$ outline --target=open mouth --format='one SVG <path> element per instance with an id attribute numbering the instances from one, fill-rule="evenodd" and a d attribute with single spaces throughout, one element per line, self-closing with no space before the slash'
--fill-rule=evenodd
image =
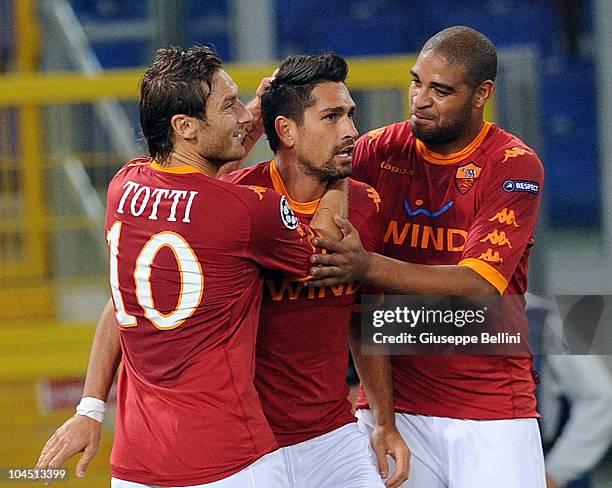
<path id="1" fill-rule="evenodd" d="M 336 152 L 336 156 L 338 156 L 342 158 L 346 158 L 351 157 L 354 149 L 354 145 L 350 145 L 343 148 Z"/>

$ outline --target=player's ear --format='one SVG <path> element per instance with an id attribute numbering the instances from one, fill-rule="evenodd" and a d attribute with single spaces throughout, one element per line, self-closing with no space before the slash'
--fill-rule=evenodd
<path id="1" fill-rule="evenodd" d="M 492 96 L 495 90 L 495 85 L 493 81 L 489 80 L 485 80 L 476 88 L 474 96 L 474 105 L 478 108 L 482 108 Z"/>
<path id="2" fill-rule="evenodd" d="M 184 114 L 175 114 L 171 119 L 171 126 L 174 132 L 180 137 L 187 140 L 195 138 L 197 129 L 196 122 L 196 118 L 188 116 Z"/>
<path id="3" fill-rule="evenodd" d="M 297 126 L 294 121 L 286 117 L 282 116 L 278 116 L 275 120 L 275 129 L 279 138 L 280 142 L 285 146 L 291 148 L 295 145 L 295 138 L 297 131 Z"/>

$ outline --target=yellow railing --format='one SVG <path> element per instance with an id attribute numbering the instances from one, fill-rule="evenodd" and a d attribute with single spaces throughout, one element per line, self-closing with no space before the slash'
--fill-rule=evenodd
<path id="1" fill-rule="evenodd" d="M 24 28 L 29 36 L 20 66 L 21 73 L 0 76 L 0 114 L 13 110 L 18 113 L 16 131 L 17 155 L 0 154 L 0 172 L 9 165 L 18 179 L 19 215 L 10 215 L 0 212 L 0 245 L 9 247 L 14 240 L 20 243 L 21 251 L 15 259 L 3 261 L 0 253 L 0 317 L 15 316 L 15 310 L 27 311 L 24 316 L 35 316 L 53 318 L 53 289 L 49 280 L 51 274 L 48 252 L 51 232 L 89 228 L 93 223 L 77 216 L 56 215 L 54 209 L 48 207 L 50 189 L 46 186 L 45 171 L 58 167 L 56 155 L 44 151 L 46 130 L 41 123 L 41 109 L 45 107 L 70 106 L 76 104 L 91 104 L 108 98 L 124 102 L 137 102 L 139 81 L 144 69 L 112 70 L 94 76 L 76 73 L 41 73 L 32 71 L 36 48 L 36 30 Z M 415 60 L 414 56 L 390 56 L 367 58 L 348 58 L 350 69 L 348 87 L 355 91 L 397 90 L 401 95 L 403 105 L 401 113 L 408 114 L 408 100 L 409 70 Z M 259 65 L 245 64 L 229 64 L 225 67 L 237 83 L 243 93 L 253 93 L 262 78 L 274 70 L 276 63 Z M 26 18 L 32 13 L 26 8 L 18 14 L 18 18 Z M 0 127 L 0 135 L 7 138 L 7 127 Z M 107 166 L 117 165 L 122 162 L 111 159 Z M 14 285 L 26 281 L 18 290 Z M 492 106 L 487 118 L 492 119 Z M 0 202 L 3 189 L 0 183 Z M 30 3 L 15 2 L 20 6 Z"/>

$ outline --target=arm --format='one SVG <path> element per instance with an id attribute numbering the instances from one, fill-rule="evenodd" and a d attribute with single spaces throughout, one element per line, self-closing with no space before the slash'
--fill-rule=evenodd
<path id="1" fill-rule="evenodd" d="M 334 216 L 338 214 L 345 218 L 348 213 L 348 178 L 344 178 L 335 181 L 329 185 L 319 204 L 316 212 L 310 224 L 311 228 L 321 235 L 334 240 L 340 240 L 342 237 L 341 229 L 334 223 Z"/>
<path id="2" fill-rule="evenodd" d="M 392 456 L 396 463 L 396 470 L 386 483 L 389 488 L 394 488 L 399 486 L 408 479 L 411 452 L 395 426 L 395 416 L 393 404 L 393 389 L 390 359 L 389 355 L 362 355 L 361 350 L 361 326 L 359 314 L 354 313 L 351 321 L 350 336 L 350 343 L 351 351 L 359 377 L 366 390 L 369 404 L 374 418 L 374 429 L 371 439 L 372 446 L 377 458 L 380 474 L 385 479 L 389 474 L 387 455 Z"/>
<path id="3" fill-rule="evenodd" d="M 423 265 L 408 263 L 367 251 L 363 248 L 358 232 L 347 219 L 335 219 L 344 236 L 341 242 L 336 242 L 323 238 L 316 238 L 314 244 L 333 252 L 333 254 L 315 255 L 310 259 L 313 264 L 322 264 L 326 267 L 313 267 L 310 272 L 315 279 L 311 282 L 312 286 L 330 286 L 354 280 L 363 281 L 391 293 L 409 294 L 453 295 L 476 296 L 497 294 L 497 290 L 481 276 L 469 268 L 458 265 Z"/>
<path id="4" fill-rule="evenodd" d="M 53 469 L 58 468 L 68 459 L 78 453 L 84 451 L 76 467 L 76 475 L 82 479 L 90 462 L 95 455 L 99 447 L 102 423 L 87 416 L 76 414 L 56 430 L 43 448 L 36 466 L 37 469 Z M 119 333 L 116 326 L 112 302 L 109 300 L 102 313 L 97 325 L 91 351 L 83 395 L 85 397 L 92 397 L 106 402 L 121 356 Z"/>

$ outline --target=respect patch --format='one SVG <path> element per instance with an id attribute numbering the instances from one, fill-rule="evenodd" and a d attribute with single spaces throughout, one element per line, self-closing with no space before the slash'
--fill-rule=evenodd
<path id="1" fill-rule="evenodd" d="M 526 180 L 505 180 L 503 183 L 503 187 L 504 191 L 509 192 L 524 192 L 531 193 L 535 195 L 539 194 L 539 185 L 537 182 Z"/>

